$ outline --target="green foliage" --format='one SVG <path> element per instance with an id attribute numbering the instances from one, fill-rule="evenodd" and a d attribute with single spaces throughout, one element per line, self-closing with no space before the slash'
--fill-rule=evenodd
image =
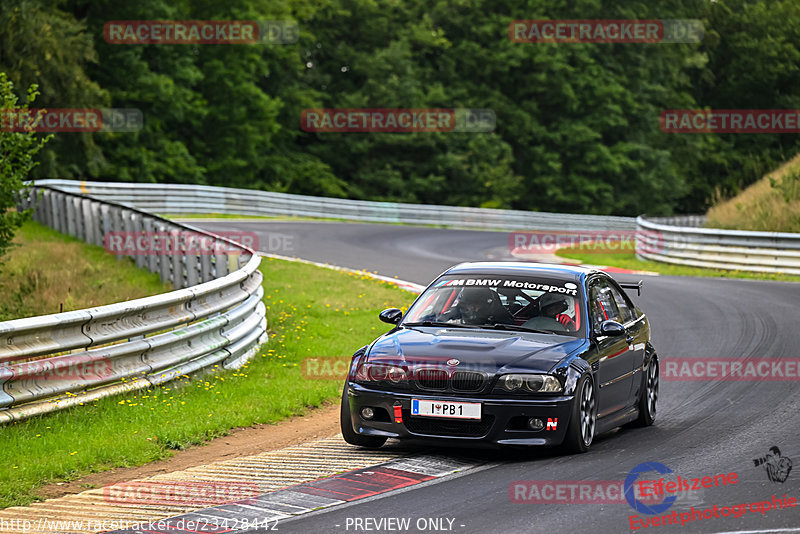
<path id="1" fill-rule="evenodd" d="M 16 195 L 24 191 L 24 182 L 29 178 L 29 174 L 35 165 L 34 156 L 42 148 L 49 138 L 37 139 L 36 134 L 30 131 L 15 132 L 12 127 L 0 127 L 0 259 L 10 246 L 16 229 L 22 224 L 28 213 L 16 211 Z M 29 87 L 27 97 L 23 104 L 18 104 L 18 99 L 13 90 L 13 84 L 4 72 L 0 72 L 0 123 L 7 124 L 6 113 L 18 113 L 22 110 L 27 110 L 39 93 L 35 84 Z"/>
<path id="2" fill-rule="evenodd" d="M 144 114 L 144 128 L 136 133 L 59 134 L 44 154 L 37 176 L 134 181 L 200 183 L 349 198 L 607 214 L 662 214 L 704 211 L 717 190 L 725 196 L 749 184 L 800 149 L 796 136 L 775 134 L 666 134 L 659 129 L 658 118 L 663 109 L 800 108 L 800 4 L 793 0 L 656 0 L 649 2 L 458 0 L 201 0 L 143 0 L 121 3 L 114 0 L 5 0 L 0 8 L 0 68 L 8 70 L 13 81 L 42 84 L 44 105 L 137 108 Z M 305 108 L 420 108 L 429 107 L 493 109 L 498 120 L 494 133 L 310 133 L 299 130 L 299 117 Z M 510 42 L 506 31 L 511 20 L 522 19 L 702 19 L 706 36 L 700 44 L 530 44 Z M 283 45 L 122 45 L 105 43 L 102 26 L 110 20 L 160 20 L 296 20 L 300 29 L 298 43 Z"/>
<path id="3" fill-rule="evenodd" d="M 108 95 L 86 72 L 86 66 L 98 60 L 98 53 L 91 35 L 73 13 L 61 9 L 62 0 L 5 0 L 0 3 L 0 71 L 4 71 L 16 87 L 22 88 L 37 85 L 41 94 L 38 100 L 40 106 L 52 108 L 98 108 L 109 104 Z M 97 147 L 91 134 L 70 133 L 55 136 L 42 151 L 38 160 L 41 164 L 34 171 L 34 177 L 60 177 L 67 178 L 82 177 L 99 169 L 103 158 L 102 151 Z"/>

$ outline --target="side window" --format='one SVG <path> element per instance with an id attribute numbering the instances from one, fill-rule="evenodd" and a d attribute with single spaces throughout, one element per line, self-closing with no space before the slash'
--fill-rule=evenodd
<path id="1" fill-rule="evenodd" d="M 621 316 L 622 321 L 619 321 L 624 324 L 633 320 L 636 318 L 636 312 L 616 287 L 609 286 L 610 291 L 615 300 Z"/>
<path id="2" fill-rule="evenodd" d="M 605 319 L 606 321 L 605 313 L 600 304 L 599 293 L 599 289 L 596 283 L 593 283 L 589 289 L 589 311 L 593 327 L 595 331 L 599 330 L 600 325 Z"/>
<path id="3" fill-rule="evenodd" d="M 613 320 L 619 322 L 623 322 L 622 317 L 615 298 L 612 292 L 612 288 L 603 280 L 596 280 L 590 287 L 590 302 L 592 318 L 595 329 L 598 329 L 600 324 L 606 320 Z"/>

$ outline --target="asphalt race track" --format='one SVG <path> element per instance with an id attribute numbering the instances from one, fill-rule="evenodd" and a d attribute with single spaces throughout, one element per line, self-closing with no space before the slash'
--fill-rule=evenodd
<path id="1" fill-rule="evenodd" d="M 460 456 L 485 458 L 487 466 L 452 477 L 280 522 L 280 532 L 399 532 L 354 520 L 358 518 L 411 518 L 409 532 L 433 531 L 416 527 L 418 519 L 445 518 L 443 529 L 458 532 L 631 532 L 629 516 L 656 517 L 638 513 L 626 503 L 594 504 L 557 503 L 545 504 L 515 503 L 509 497 L 509 486 L 520 480 L 548 481 L 623 480 L 634 467 L 644 462 L 660 462 L 685 479 L 734 472 L 739 476 L 737 484 L 704 489 L 679 499 L 667 513 L 727 506 L 758 501 L 772 501 L 773 495 L 800 498 L 800 399 L 796 381 L 666 381 L 662 376 L 656 426 L 643 429 L 620 429 L 597 438 L 588 454 L 561 457 L 557 451 L 536 450 L 484 451 L 449 449 L 440 452 Z M 800 284 L 741 280 L 627 276 L 615 275 L 619 280 L 646 280 L 641 297 L 632 296 L 649 317 L 662 368 L 670 358 L 798 358 L 800 343 Z M 425 284 L 450 265 L 467 260 L 508 259 L 508 233 L 452 230 L 388 225 L 302 222 L 226 221 L 194 223 L 215 231 L 244 230 L 258 232 L 262 251 L 371 271 Z M 684 525 L 651 526 L 638 532 L 781 532 L 800 532 L 800 506 L 792 508 L 692 521 Z M 754 466 L 754 459 L 764 456 L 773 445 L 796 464 L 784 483 L 770 481 L 764 468 Z M 290 250 L 278 249 L 275 234 L 289 236 Z"/>

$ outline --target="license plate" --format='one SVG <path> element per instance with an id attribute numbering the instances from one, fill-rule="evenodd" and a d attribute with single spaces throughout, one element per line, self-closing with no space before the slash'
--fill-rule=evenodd
<path id="1" fill-rule="evenodd" d="M 465 419 L 481 419 L 481 403 L 469 403 L 412 399 L 411 408 L 411 414 L 417 416 L 435 417 Z"/>

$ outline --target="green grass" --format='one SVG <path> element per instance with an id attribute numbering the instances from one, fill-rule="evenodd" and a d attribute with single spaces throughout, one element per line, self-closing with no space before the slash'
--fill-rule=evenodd
<path id="1" fill-rule="evenodd" d="M 13 246 L 0 265 L 0 321 L 81 309 L 133 299 L 170 291 L 172 287 L 161 283 L 158 275 L 136 267 L 134 262 L 127 258 L 119 259 L 105 252 L 102 247 L 90 245 L 59 233 L 35 222 L 26 222 L 17 232 Z"/>
<path id="2" fill-rule="evenodd" d="M 173 452 L 225 434 L 232 428 L 276 422 L 339 397 L 342 385 L 341 380 L 306 380 L 301 375 L 301 362 L 308 357 L 349 357 L 355 350 L 390 328 L 378 320 L 377 313 L 387 306 L 408 306 L 415 296 L 390 284 L 377 281 L 360 274 L 341 272 L 305 264 L 264 258 L 261 267 L 270 334 L 270 341 L 241 371 L 218 370 L 214 373 L 153 389 L 105 399 L 0 428 L 0 507 L 25 504 L 37 499 L 36 490 L 44 484 L 76 479 L 86 474 L 116 467 L 135 466 L 170 456 Z"/>
<path id="3" fill-rule="evenodd" d="M 735 278 L 786 281 L 800 281 L 800 276 L 766 273 L 712 269 L 678 265 L 637 259 L 633 252 L 622 252 L 592 253 L 582 252 L 577 248 L 564 248 L 556 251 L 556 255 L 561 257 L 578 260 L 582 263 L 593 265 L 602 265 L 634 270 L 649 271 L 665 275 L 678 276 Z M 602 245 L 598 244 L 597 248 L 602 250 Z"/>

